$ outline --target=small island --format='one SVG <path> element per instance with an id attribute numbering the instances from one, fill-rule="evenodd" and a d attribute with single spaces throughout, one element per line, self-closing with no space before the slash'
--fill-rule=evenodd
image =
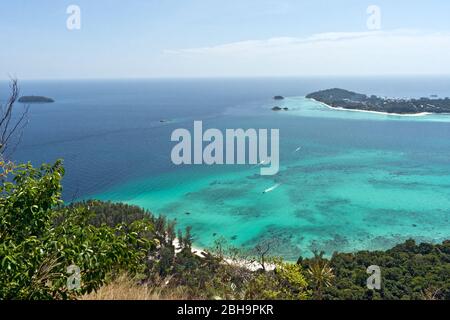
<path id="1" fill-rule="evenodd" d="M 279 95 L 275 96 L 272 98 L 275 100 L 284 100 L 284 97 Z"/>
<path id="2" fill-rule="evenodd" d="M 323 103 L 332 108 L 375 112 L 406 115 L 433 113 L 450 113 L 450 98 L 438 99 L 434 98 L 432 99 L 424 97 L 417 99 L 383 98 L 373 95 L 369 96 L 362 94 L 337 88 L 314 92 L 306 95 L 306 98 L 312 99 Z"/>
<path id="3" fill-rule="evenodd" d="M 52 99 L 47 97 L 41 96 L 23 96 L 18 99 L 18 102 L 23 103 L 52 103 L 55 101 Z"/>
<path id="4" fill-rule="evenodd" d="M 282 108 L 278 106 L 276 106 L 272 108 L 272 111 L 287 111 L 290 110 L 286 107 Z"/>

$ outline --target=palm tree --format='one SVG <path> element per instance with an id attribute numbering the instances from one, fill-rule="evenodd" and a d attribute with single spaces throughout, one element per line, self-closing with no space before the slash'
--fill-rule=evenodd
<path id="1" fill-rule="evenodd" d="M 314 252 L 314 258 L 310 260 L 307 272 L 313 288 L 315 291 L 315 295 L 314 293 L 315 298 L 321 300 L 322 298 L 323 289 L 331 286 L 334 278 L 333 269 L 329 265 L 329 261 L 323 258 L 324 251 L 319 253 Z"/>
<path id="2" fill-rule="evenodd" d="M 437 300 L 441 292 L 441 289 L 432 287 L 429 287 L 422 291 L 422 299 L 425 300 Z"/>

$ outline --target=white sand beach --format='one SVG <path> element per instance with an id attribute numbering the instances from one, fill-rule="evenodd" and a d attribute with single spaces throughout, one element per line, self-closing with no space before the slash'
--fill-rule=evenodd
<path id="1" fill-rule="evenodd" d="M 389 113 L 385 112 L 373 111 L 368 110 L 352 109 L 341 108 L 333 107 L 327 104 L 320 101 L 318 101 L 312 98 L 309 98 L 309 99 L 318 103 L 330 109 L 338 111 L 342 111 L 359 112 L 376 114 L 381 115 L 393 116 L 412 117 L 417 117 L 429 115 L 431 115 L 434 113 L 425 112 L 410 114 Z"/>
<path id="2" fill-rule="evenodd" d="M 262 269 L 262 268 L 261 264 L 255 261 L 251 261 L 243 259 L 236 259 L 226 258 L 225 257 L 224 262 L 230 265 L 238 267 L 245 268 L 251 271 L 256 271 Z M 192 253 L 196 255 L 201 258 L 204 258 L 207 251 L 201 248 L 192 245 L 191 249 Z M 270 263 L 266 263 L 265 266 L 266 271 L 270 271 L 275 269 L 275 265 Z M 176 253 L 180 252 L 178 239 L 177 238 L 172 242 L 176 249 L 175 252 Z"/>

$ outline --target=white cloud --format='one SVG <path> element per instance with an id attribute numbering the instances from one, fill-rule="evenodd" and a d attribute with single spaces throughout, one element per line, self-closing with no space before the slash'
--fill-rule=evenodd
<path id="1" fill-rule="evenodd" d="M 212 76 L 310 75 L 325 75 L 329 74 L 344 75 L 391 74 L 450 74 L 450 34 L 425 32 L 414 30 L 394 30 L 389 31 L 345 32 L 325 33 L 317 34 L 302 38 L 282 37 L 263 40 L 252 40 L 223 44 L 209 47 L 191 48 L 176 50 L 166 50 L 163 55 L 163 60 L 168 63 L 166 71 L 173 73 L 185 75 Z"/>

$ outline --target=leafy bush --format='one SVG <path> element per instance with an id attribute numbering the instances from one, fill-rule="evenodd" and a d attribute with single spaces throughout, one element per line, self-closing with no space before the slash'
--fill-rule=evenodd
<path id="1" fill-rule="evenodd" d="M 262 300 L 268 299 L 274 300 L 304 300 L 310 298 L 310 292 L 307 288 L 307 283 L 301 266 L 297 264 L 285 263 L 280 260 L 274 261 L 275 267 L 274 271 L 260 272 L 249 283 L 246 292 L 245 299 Z"/>
<path id="2" fill-rule="evenodd" d="M 137 221 L 127 226 L 120 224 L 114 227 L 103 225 L 95 226 L 89 222 L 93 213 L 84 207 L 64 207 L 61 198 L 61 182 L 64 172 L 61 160 L 52 165 L 44 165 L 39 169 L 33 168 L 30 163 L 8 169 L 0 188 L 0 299 L 69 299 L 96 290 L 105 283 L 111 273 L 126 269 L 130 273 L 143 271 L 145 258 L 155 243 L 141 235 L 153 229 L 151 222 Z M 80 270 L 81 282 L 79 287 L 73 290 L 67 285 L 69 276 L 67 268 L 73 264 Z"/>

